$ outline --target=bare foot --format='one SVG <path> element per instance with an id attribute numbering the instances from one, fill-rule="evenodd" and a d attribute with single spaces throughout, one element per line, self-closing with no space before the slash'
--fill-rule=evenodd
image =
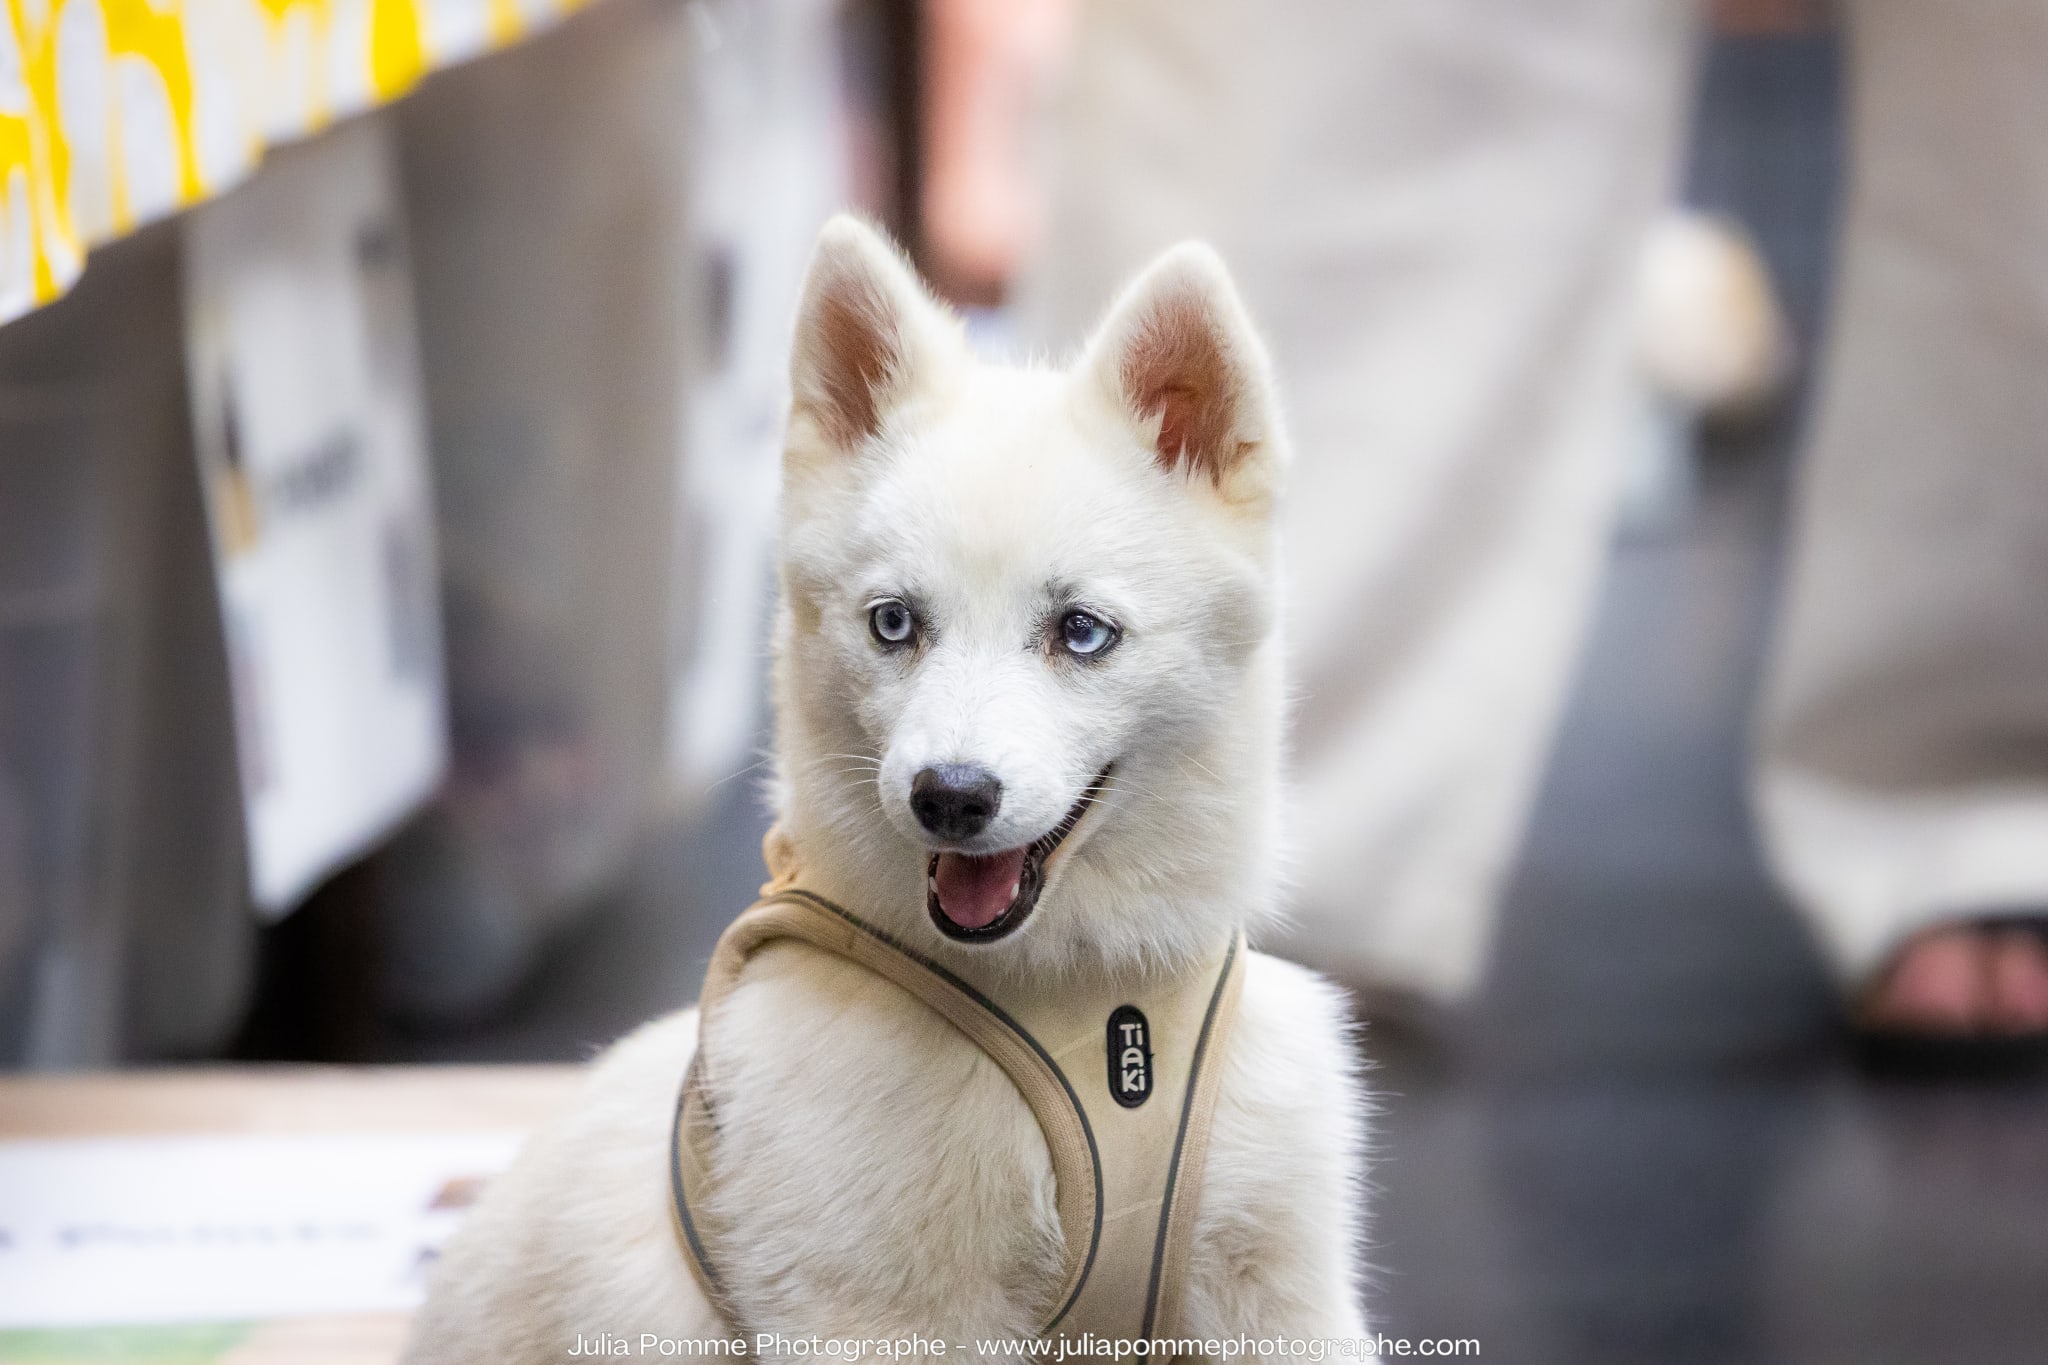
<path id="1" fill-rule="evenodd" d="M 2022 931 L 2008 930 L 1998 934 L 1992 947 L 1991 994 L 1992 1027 L 1998 1031 L 2015 1034 L 2048 1033 L 2048 948 L 2038 935 Z"/>
<path id="2" fill-rule="evenodd" d="M 1947 927 L 1928 930 L 1907 942 L 1872 991 L 1860 1014 L 1866 1028 L 1934 1037 L 2048 1034 L 2048 946 L 2032 931 L 1990 927 Z"/>

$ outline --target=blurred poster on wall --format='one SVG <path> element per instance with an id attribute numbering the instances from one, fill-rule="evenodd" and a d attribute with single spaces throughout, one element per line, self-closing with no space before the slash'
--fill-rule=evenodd
<path id="1" fill-rule="evenodd" d="M 764 682 L 760 648 L 771 590 L 768 547 L 772 543 L 790 339 L 806 263 L 819 227 L 850 194 L 840 6 L 825 0 L 712 0 L 693 9 L 697 30 L 691 182 L 693 243 L 704 274 L 705 328 L 686 399 L 685 451 L 680 480 L 682 544 L 695 580 L 694 619 L 686 621 L 669 707 L 670 771 L 679 792 L 699 795 L 747 768 L 761 735 Z"/>
<path id="2" fill-rule="evenodd" d="M 410 285 L 388 147 L 381 123 L 371 117 L 279 154 L 247 185 L 189 216 L 184 238 L 189 366 L 196 447 L 205 489 L 229 657 L 254 900 L 269 916 L 285 914 L 319 879 L 365 850 L 439 785 L 447 758 L 431 494 L 426 469 Z"/>

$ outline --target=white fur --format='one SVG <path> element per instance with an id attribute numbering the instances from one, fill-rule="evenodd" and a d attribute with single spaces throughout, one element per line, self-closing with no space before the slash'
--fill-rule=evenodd
<path id="1" fill-rule="evenodd" d="M 999 979 L 1136 978 L 1188 965 L 1238 925 L 1255 931 L 1275 912 L 1281 697 L 1271 505 L 1285 455 L 1262 351 L 1213 252 L 1178 247 L 1133 284 L 1073 369 L 981 367 L 886 243 L 843 218 L 822 235 L 799 332 L 785 473 L 777 650 L 778 812 L 807 884 L 943 961 L 969 956 Z M 709 1044 L 719 1123 L 717 1214 L 733 1228 L 720 1261 L 750 1331 L 964 1338 L 1031 1333 L 1044 1319 L 1062 1267 L 1050 1162 L 1038 1128 L 1010 1080 L 947 1023 L 874 975 L 804 946 L 778 945 L 756 955 L 723 1006 Z M 697 1037 L 694 1011 L 645 1026 L 600 1060 L 584 1101 L 497 1182 L 451 1246 L 409 1352 L 416 1362 L 554 1360 L 580 1335 L 725 1335 L 688 1273 L 667 1211 L 667 1141 L 677 1087 Z M 1191 1267 L 1186 1329 L 1200 1335 L 1355 1336 L 1361 1106 L 1340 994 L 1302 968 L 1254 954 L 1228 1047 Z M 1001 776 L 1002 805 L 972 851 L 1018 847 L 1049 830 L 1112 760 L 1112 783 L 1060 851 L 1035 912 L 1011 938 L 976 947 L 939 936 L 925 910 L 927 843 L 908 807 L 911 776 L 928 763 L 977 762 Z M 1191 300 L 1227 363 L 1228 459 L 1210 474 L 1163 468 L 1154 450 L 1161 424 L 1124 400 L 1122 359 L 1161 299 Z M 834 290 L 894 344 L 875 429 L 848 440 L 831 419 L 845 359 L 818 317 Z M 1099 663 L 1079 664 L 1043 647 L 1047 615 L 1075 600 L 1117 622 L 1123 638 Z M 878 650 L 868 631 L 868 605 L 890 595 L 917 600 L 932 633 L 914 653 Z"/>

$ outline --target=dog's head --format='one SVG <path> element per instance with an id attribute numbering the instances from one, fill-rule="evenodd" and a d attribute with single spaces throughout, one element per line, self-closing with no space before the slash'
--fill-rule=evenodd
<path id="1" fill-rule="evenodd" d="M 1021 966 L 1182 959 L 1268 907 L 1281 713 L 1271 521 L 1284 454 L 1264 354 L 1217 255 L 1196 244 L 1169 250 L 1129 286 L 1070 369 L 983 366 L 969 354 L 957 320 L 929 297 L 891 246 L 858 221 L 840 217 L 825 227 L 812 262 L 797 326 L 783 493 L 777 695 L 780 812 L 810 877 L 924 947 L 997 944 Z"/>

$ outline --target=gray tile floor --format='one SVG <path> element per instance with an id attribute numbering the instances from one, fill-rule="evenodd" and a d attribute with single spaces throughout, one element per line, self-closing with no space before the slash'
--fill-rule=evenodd
<path id="1" fill-rule="evenodd" d="M 1368 1046 L 1384 1058 L 1375 1242 L 1387 1331 L 1478 1337 L 1494 1359 L 1544 1362 L 2012 1362 L 2048 1360 L 2048 1087 L 1887 1084 L 1858 1075 L 1836 1045 L 1833 998 L 1800 928 L 1764 878 L 1741 800 L 1744 705 L 1766 632 L 1774 470 L 1763 452 L 1711 477 L 1694 514 L 1669 538 L 1619 545 L 1597 628 L 1506 910 L 1491 980 L 1453 1049 L 1382 1031 Z"/>
<path id="2" fill-rule="evenodd" d="M 1651 1365 L 1964 1365 L 2048 1361 L 2048 1087 L 1886 1084 L 1857 1074 L 1834 1044 L 1834 1003 L 1802 931 L 1765 878 L 1743 801 L 1743 733 L 1766 638 L 1794 416 L 1707 454 L 1693 506 L 1668 527 L 1618 542 L 1600 613 L 1507 906 L 1492 976 L 1473 1013 L 1448 1035 L 1426 1038 L 1383 1026 L 1369 1034 L 1380 1098 L 1372 1237 L 1376 1326 L 1391 1335 L 1478 1337 L 1486 1360 Z M 573 1058 L 691 995 L 719 924 L 749 899 L 758 875 L 759 809 L 740 778 L 692 833 L 647 852 L 631 889 L 557 952 L 502 1025 L 457 1039 L 415 1041 L 405 1053 L 418 1058 Z M 1809 337 L 1820 313 L 1833 169 L 1833 48 L 1826 38 L 1719 45 L 1709 60 L 1690 193 L 1697 202 L 1739 210 L 1757 229 Z"/>

